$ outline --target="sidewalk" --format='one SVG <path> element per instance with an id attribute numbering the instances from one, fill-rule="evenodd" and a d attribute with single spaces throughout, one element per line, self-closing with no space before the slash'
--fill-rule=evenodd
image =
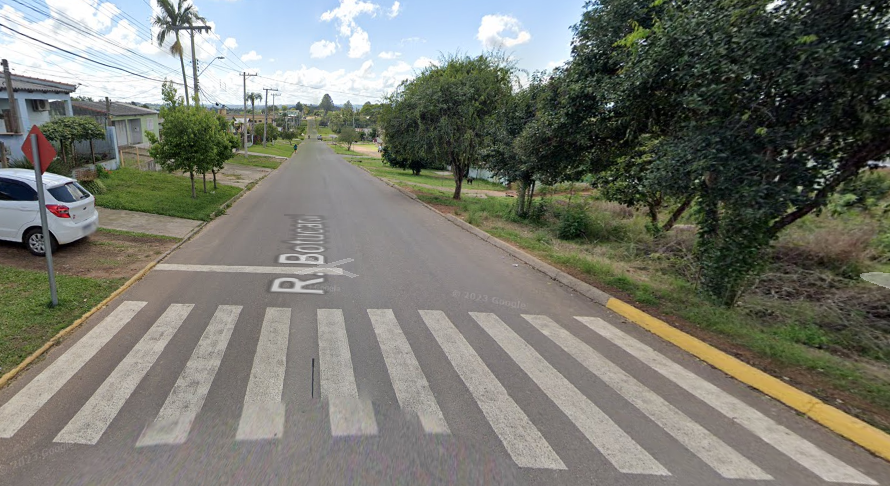
<path id="1" fill-rule="evenodd" d="M 507 197 L 507 191 L 482 190 L 472 189 L 466 189 L 470 185 L 465 182 L 462 187 L 461 194 L 480 198 L 495 197 Z M 425 184 L 393 179 L 389 179 L 384 177 L 379 178 L 394 184 L 409 184 L 409 185 L 449 192 L 453 191 L 453 189 Z"/>
<path id="2" fill-rule="evenodd" d="M 203 222 L 201 221 L 123 210 L 118 210 L 98 207 L 100 227 L 110 229 L 183 238 Z"/>

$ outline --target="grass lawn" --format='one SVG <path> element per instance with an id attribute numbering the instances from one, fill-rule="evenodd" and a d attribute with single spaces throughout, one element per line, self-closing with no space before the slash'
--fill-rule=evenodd
<path id="1" fill-rule="evenodd" d="M 235 157 L 229 160 L 226 164 L 233 164 L 272 169 L 276 169 L 281 164 L 282 160 L 258 155 L 249 155 L 245 158 L 242 153 L 239 152 Z"/>
<path id="2" fill-rule="evenodd" d="M 391 167 L 384 164 L 381 159 L 366 157 L 348 159 L 349 162 L 355 165 L 369 169 L 376 176 L 402 182 L 424 184 L 449 189 L 453 191 L 455 186 L 454 180 L 452 174 L 444 175 L 437 174 L 434 172 L 446 172 L 436 170 L 424 169 L 419 176 L 413 175 L 410 171 Z M 483 180 L 475 180 L 472 185 L 463 182 L 462 189 L 479 189 L 506 192 L 506 188 L 502 185 Z"/>
<path id="3" fill-rule="evenodd" d="M 348 150 L 344 145 L 336 144 L 328 144 L 333 149 L 335 153 L 342 155 L 361 156 L 361 153 L 350 150 Z"/>
<path id="4" fill-rule="evenodd" d="M 150 213 L 197 220 L 210 220 L 213 213 L 222 205 L 240 192 L 240 188 L 220 184 L 215 192 L 210 192 L 213 184 L 208 184 L 208 194 L 203 193 L 200 177 L 196 174 L 197 199 L 191 199 L 190 178 L 162 172 L 149 172 L 126 168 L 110 171 L 110 177 L 102 180 L 108 189 L 106 194 L 96 195 L 97 205 L 112 209 L 120 209 Z"/>
<path id="5" fill-rule="evenodd" d="M 261 143 L 255 145 L 249 148 L 249 152 L 259 153 L 284 157 L 290 157 L 293 153 L 293 143 L 286 140 L 276 140 L 273 144 L 267 143 L 267 147 L 263 147 Z M 300 143 L 297 139 L 296 143 Z"/>
<path id="6" fill-rule="evenodd" d="M 96 279 L 56 274 L 59 304 L 56 308 L 49 307 L 50 297 L 48 279 L 45 271 L 22 270 L 0 265 L 0 306 L 3 310 L 0 316 L 0 374 L 8 372 L 41 346 L 53 336 L 100 302 L 124 283 L 125 279 Z"/>
<path id="7" fill-rule="evenodd" d="M 323 136 L 327 136 L 334 135 L 333 131 L 328 127 L 322 127 L 317 125 L 317 122 L 316 125 L 316 129 L 318 134 Z"/>
<path id="8" fill-rule="evenodd" d="M 146 233 L 121 230 L 99 227 L 101 228 L 96 228 L 98 232 L 106 233 L 118 235 L 138 237 L 143 238 L 151 238 L 163 240 L 175 241 L 179 241 L 181 238 L 163 235 L 158 235 Z"/>
<path id="9" fill-rule="evenodd" d="M 717 306 L 699 295 L 692 283 L 677 270 L 687 264 L 687 258 L 658 253 L 658 245 L 674 249 L 679 240 L 655 241 L 645 232 L 645 217 L 603 201 L 591 200 L 587 202 L 591 219 L 585 239 L 567 241 L 556 238 L 557 219 L 547 215 L 537 221 L 519 220 L 512 215 L 513 198 L 466 198 L 460 201 L 451 200 L 451 192 L 413 187 L 421 200 L 461 217 L 470 223 L 562 269 L 568 273 L 652 313 L 660 315 L 679 328 L 747 361 L 776 376 L 787 377 L 798 387 L 886 431 L 890 431 L 890 375 L 887 364 L 890 359 L 876 351 L 863 350 L 864 323 L 845 331 L 835 331 L 819 323 L 826 319 L 833 322 L 837 316 L 828 316 L 818 301 L 797 300 L 785 301 L 765 296 L 751 290 L 733 310 Z M 355 165 L 369 166 L 377 175 L 392 178 L 386 168 L 364 161 Z M 883 291 L 854 280 L 851 284 L 863 294 Z"/>

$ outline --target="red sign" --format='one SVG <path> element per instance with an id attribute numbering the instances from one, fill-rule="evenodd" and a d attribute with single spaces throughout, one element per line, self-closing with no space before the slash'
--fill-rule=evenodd
<path id="1" fill-rule="evenodd" d="M 28 134 L 24 143 L 23 142 L 22 150 L 27 159 L 34 165 L 34 156 L 32 148 L 31 135 L 37 135 L 37 142 L 41 174 L 46 172 L 46 170 L 55 158 L 57 153 L 53 146 L 46 138 L 40 130 L 38 126 L 34 125 Z"/>

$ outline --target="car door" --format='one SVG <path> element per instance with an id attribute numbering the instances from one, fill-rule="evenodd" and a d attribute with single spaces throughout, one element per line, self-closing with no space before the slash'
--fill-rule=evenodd
<path id="1" fill-rule="evenodd" d="M 38 219 L 38 204 L 36 191 L 24 182 L 0 177 L 0 239 L 18 241 L 21 229 Z"/>

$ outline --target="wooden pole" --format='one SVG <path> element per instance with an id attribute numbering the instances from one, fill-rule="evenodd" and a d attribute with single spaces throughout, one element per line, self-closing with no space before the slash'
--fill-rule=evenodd
<path id="1" fill-rule="evenodd" d="M 14 90 L 8 62 L 5 58 L 1 62 L 6 85 L 6 89 L 10 107 L 10 115 L 12 126 L 10 127 L 6 127 L 8 133 L 23 133 L 17 105 L 14 94 Z"/>

